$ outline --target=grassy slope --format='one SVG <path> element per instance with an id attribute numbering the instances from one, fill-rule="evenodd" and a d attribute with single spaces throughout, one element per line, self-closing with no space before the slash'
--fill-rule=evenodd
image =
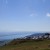
<path id="1" fill-rule="evenodd" d="M 50 40 L 45 40 L 43 41 L 33 41 L 25 42 L 20 44 L 9 46 L 11 45 L 7 46 L 0 47 L 0 50 L 50 50 L 50 46 L 47 46 L 50 44 Z"/>

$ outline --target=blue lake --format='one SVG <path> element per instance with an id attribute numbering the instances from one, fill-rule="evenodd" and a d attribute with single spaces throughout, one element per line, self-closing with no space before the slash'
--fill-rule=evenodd
<path id="1" fill-rule="evenodd" d="M 14 32 L 10 33 L 0 33 L 0 41 L 3 40 L 14 39 L 24 37 L 28 35 L 34 34 L 34 32 L 18 32 L 12 33 Z"/>

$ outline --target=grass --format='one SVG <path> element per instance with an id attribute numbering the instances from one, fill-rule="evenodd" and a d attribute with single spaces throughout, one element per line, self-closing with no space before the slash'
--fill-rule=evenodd
<path id="1" fill-rule="evenodd" d="M 50 50 L 50 45 L 49 47 L 50 43 L 50 40 L 45 40 L 41 41 L 30 41 L 18 44 L 14 45 L 11 45 L 0 47 L 0 50 Z"/>

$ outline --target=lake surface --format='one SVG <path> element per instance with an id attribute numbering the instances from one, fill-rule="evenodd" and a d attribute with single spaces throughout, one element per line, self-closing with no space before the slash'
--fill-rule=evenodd
<path id="1" fill-rule="evenodd" d="M 14 39 L 24 37 L 28 35 L 34 34 L 34 32 L 12 32 L 10 33 L 0 33 L 0 41 L 3 40 Z"/>

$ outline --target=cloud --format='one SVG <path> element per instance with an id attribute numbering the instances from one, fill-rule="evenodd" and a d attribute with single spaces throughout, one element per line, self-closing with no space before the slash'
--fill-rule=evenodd
<path id="1" fill-rule="evenodd" d="M 36 16 L 38 15 L 33 13 L 29 15 L 32 17 Z"/>
<path id="2" fill-rule="evenodd" d="M 34 14 L 30 14 L 30 16 L 34 16 Z"/>
<path id="3" fill-rule="evenodd" d="M 47 13 L 46 16 L 49 17 L 50 17 L 50 13 Z"/>

